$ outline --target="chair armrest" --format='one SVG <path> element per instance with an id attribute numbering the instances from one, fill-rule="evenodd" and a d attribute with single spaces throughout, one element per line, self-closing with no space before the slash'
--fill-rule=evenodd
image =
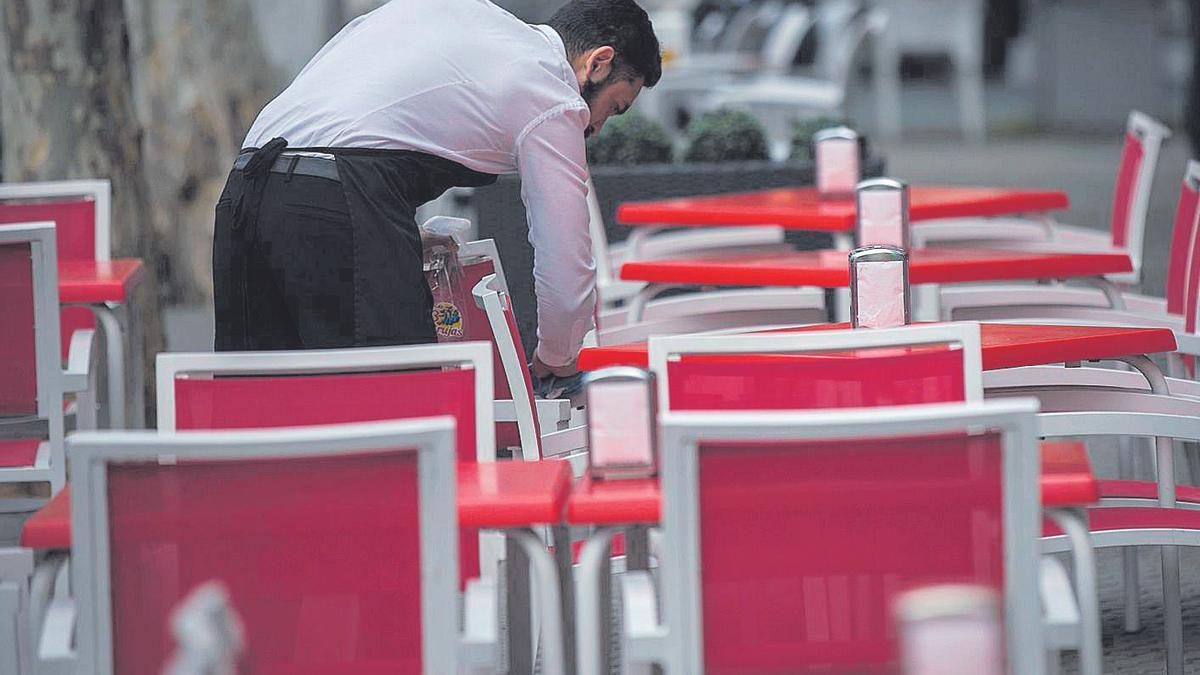
<path id="1" fill-rule="evenodd" d="M 94 373 L 95 331 L 92 329 L 76 330 L 71 337 L 68 355 L 68 365 L 63 374 L 64 380 L 64 390 L 69 393 L 85 392 L 90 389 L 90 379 Z"/>
<path id="2" fill-rule="evenodd" d="M 535 413 L 538 417 L 538 421 L 544 430 L 558 430 L 560 426 L 570 422 L 572 407 L 568 399 L 534 399 Z M 494 422 L 517 422 L 515 407 L 512 399 L 494 400 Z"/>
<path id="3" fill-rule="evenodd" d="M 543 458 L 566 456 L 576 451 L 587 449 L 588 445 L 587 430 L 585 426 L 579 426 L 549 433 L 542 436 L 541 443 Z"/>

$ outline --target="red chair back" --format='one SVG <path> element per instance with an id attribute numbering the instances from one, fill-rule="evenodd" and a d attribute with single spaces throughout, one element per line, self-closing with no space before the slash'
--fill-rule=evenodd
<path id="1" fill-rule="evenodd" d="M 1134 132 L 1127 132 L 1114 191 L 1110 224 L 1113 246 L 1120 248 L 1126 247 L 1129 240 L 1129 230 L 1138 176 L 1143 169 L 1145 153 L 1141 139 Z"/>
<path id="2" fill-rule="evenodd" d="M 0 417 L 14 417 L 33 416 L 38 413 L 37 398 L 38 393 L 34 299 L 34 283 L 31 245 L 27 242 L 0 243 L 0 318 L 0 371 Z"/>
<path id="3" fill-rule="evenodd" d="M 854 354 L 824 353 L 797 355 L 751 355 L 735 357 L 692 356 L 668 363 L 668 394 L 671 408 L 677 410 L 772 410 L 885 406 L 965 400 L 962 358 L 955 350 L 943 347 L 902 349 L 893 348 L 856 350 Z"/>
<path id="4" fill-rule="evenodd" d="M 91 200 L 70 199 L 66 200 L 42 200 L 34 202 L 0 201 L 0 224 L 7 224 L 24 222 L 53 221 L 56 225 L 56 236 L 59 261 L 96 261 L 96 223 L 95 202 Z M 60 322 L 62 358 L 67 358 L 71 336 L 76 331 L 95 327 L 94 317 L 89 309 L 82 307 L 67 307 L 62 309 Z"/>
<path id="5" fill-rule="evenodd" d="M 456 642 L 455 569 L 452 430 L 446 418 L 399 423 L 209 434 L 81 434 L 69 441 L 78 473 L 73 482 L 72 523 L 79 537 L 72 555 L 81 565 L 75 590 L 80 611 L 79 659 L 100 674 L 158 675 L 171 650 L 168 620 L 172 609 L 193 587 L 213 579 L 225 585 L 246 630 L 245 673 L 280 674 L 422 673 L 423 659 Z"/>
<path id="6" fill-rule="evenodd" d="M 711 673 L 840 671 L 892 673 L 898 658 L 891 604 L 898 593 L 929 584 L 964 582 L 1002 589 L 1004 581 L 1002 466 L 998 436 L 925 437 L 871 441 L 836 441 L 781 445 L 768 443 L 706 444 L 699 448 L 699 499 L 705 672 Z"/>
<path id="7" fill-rule="evenodd" d="M 1167 312 L 1176 315 L 1184 315 L 1192 248 L 1197 237 L 1197 227 L 1200 217 L 1200 163 L 1189 161 L 1187 174 L 1181 186 L 1175 217 L 1172 240 L 1170 245 L 1166 284 Z"/>
<path id="8" fill-rule="evenodd" d="M 254 374 L 253 354 L 240 355 L 220 354 L 221 358 L 246 358 L 239 375 L 177 376 L 168 384 L 174 391 L 175 430 L 206 430 L 293 427 L 419 418 L 447 414 L 456 420 L 456 454 L 459 462 L 474 463 L 477 459 L 476 372 L 467 368 L 451 368 L 370 372 L 326 372 Z M 479 575 L 478 531 L 463 529 L 459 544 L 463 581 Z M 312 352 L 313 364 L 321 364 L 320 354 Z"/>
<path id="9" fill-rule="evenodd" d="M 413 455 L 250 462 L 206 462 L 167 466 L 143 464 L 115 465 L 109 469 L 110 554 L 115 673 L 158 675 L 172 645 L 164 623 L 175 603 L 194 585 L 219 578 L 230 590 L 251 642 L 246 665 L 255 673 L 302 673 L 421 672 L 421 626 L 417 471 Z"/>
<path id="10" fill-rule="evenodd" d="M 540 427 L 537 418 L 531 376 L 525 361 L 521 337 L 507 292 L 496 289 L 500 284 L 498 277 L 487 291 L 498 295 L 499 302 L 498 317 L 488 316 L 488 309 L 478 308 L 485 320 L 478 323 L 472 323 L 470 327 L 474 339 L 490 341 L 493 345 L 496 369 L 496 400 L 516 400 L 522 397 L 530 411 L 533 442 L 540 437 Z M 496 427 L 496 446 L 522 448 L 526 445 L 522 440 L 520 422 L 497 422 Z M 512 378 L 521 377 L 523 392 L 513 392 Z M 540 457 L 540 445 L 538 451 Z"/>
<path id="11" fill-rule="evenodd" d="M 467 307 L 463 313 L 467 319 L 467 339 L 485 341 L 492 343 L 494 374 L 494 399 L 499 400 L 512 400 L 512 394 L 495 337 L 491 329 L 485 310 L 477 305 L 471 298 L 464 302 Z M 487 258 L 480 258 L 463 265 L 463 287 L 469 295 L 471 289 L 486 277 L 496 273 L 493 261 Z M 496 422 L 496 441 L 498 447 L 520 447 L 521 443 L 518 424 L 514 422 Z M 505 312 L 511 336 L 517 346 L 522 344 L 506 295 Z M 525 375 L 527 383 L 529 376 L 527 370 Z M 532 392 L 531 384 L 526 388 Z"/>
<path id="12" fill-rule="evenodd" d="M 665 398 L 660 395 L 660 410 L 788 410 L 888 406 L 978 400 L 982 398 L 978 326 L 965 324 L 913 326 L 877 331 L 866 330 L 818 331 L 791 330 L 738 336 L 685 336 L 651 339 L 651 365 L 660 375 L 659 387 L 665 387 Z"/>

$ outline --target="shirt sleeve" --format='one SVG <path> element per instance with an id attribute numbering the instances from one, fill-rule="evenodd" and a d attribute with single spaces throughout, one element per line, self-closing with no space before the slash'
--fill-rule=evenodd
<path id="1" fill-rule="evenodd" d="M 538 311 L 538 358 L 548 366 L 557 367 L 573 363 L 585 336 L 592 329 L 595 303 L 595 267 L 588 224 L 587 187 L 588 176 L 584 136 L 589 114 L 586 107 L 573 106 L 555 109 L 538 118 L 523 131 L 516 144 L 517 166 L 522 183 L 521 194 L 528 216 L 529 240 L 534 250 L 534 277 Z"/>

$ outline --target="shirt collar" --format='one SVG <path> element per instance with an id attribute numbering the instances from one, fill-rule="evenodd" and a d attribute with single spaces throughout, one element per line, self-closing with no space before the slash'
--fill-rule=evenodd
<path id="1" fill-rule="evenodd" d="M 534 25 L 533 27 L 541 32 L 551 44 L 555 46 L 562 56 L 562 78 L 579 92 L 579 84 L 574 72 L 568 59 L 565 44 L 560 36 L 554 28 L 548 25 Z"/>

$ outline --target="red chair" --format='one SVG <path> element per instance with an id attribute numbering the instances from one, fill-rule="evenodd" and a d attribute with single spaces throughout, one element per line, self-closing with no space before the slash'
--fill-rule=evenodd
<path id="1" fill-rule="evenodd" d="M 111 257 L 111 186 L 109 180 L 73 180 L 30 183 L 0 183 L 0 224 L 39 221 L 53 221 L 57 227 L 58 261 L 109 261 Z M 61 308 L 62 358 L 67 359 L 70 337 L 75 331 L 94 329 L 98 319 L 105 337 L 108 386 L 106 406 L 109 413 L 109 427 L 124 427 L 125 413 L 125 374 L 126 352 L 123 309 L 118 305 L 105 303 L 86 306 L 72 306 Z M 141 399 L 139 386 L 133 392 L 135 410 Z M 131 348 L 128 353 L 136 353 L 136 348 Z"/>
<path id="2" fill-rule="evenodd" d="M 1077 247 L 1092 250 L 1122 249 L 1130 255 L 1134 270 L 1128 274 L 1111 276 L 1112 281 L 1130 286 L 1140 285 L 1144 259 L 1144 240 L 1149 200 L 1161 145 L 1170 134 L 1170 129 L 1143 113 L 1133 110 L 1128 118 L 1121 157 L 1113 192 L 1112 211 L 1108 231 L 1047 221 L 1004 218 L 981 222 L 977 219 L 929 221 L 916 225 L 913 230 L 914 247 L 943 242 L 959 246 L 991 245 L 1000 248 L 1011 248 L 1024 242 L 1050 242 L 1052 247 Z M 991 286 L 976 289 L 955 289 L 958 307 L 967 304 L 971 290 L 978 291 L 979 304 L 1012 304 L 1011 296 L 1004 302 L 992 302 Z M 1020 297 L 1023 302 L 1036 303 L 1033 295 Z"/>
<path id="3" fill-rule="evenodd" d="M 247 665 L 254 673 L 454 673 L 460 657 L 455 490 L 455 424 L 451 417 L 296 429 L 168 434 L 145 432 L 78 434 L 69 441 L 73 473 L 72 527 L 76 531 L 74 576 L 79 609 L 79 663 L 96 674 L 158 675 L 172 650 L 165 622 L 175 604 L 197 584 L 216 578 L 228 588 L 243 619 L 249 646 Z"/>
<path id="4" fill-rule="evenodd" d="M 333 350 L 159 354 L 156 367 L 159 422 L 161 432 L 305 426 L 402 419 L 435 415 L 451 415 L 458 421 L 456 451 L 459 462 L 496 461 L 492 432 L 491 365 L 488 347 L 478 342 L 437 345 Z M 475 533 L 464 532 L 458 547 L 462 553 L 464 580 L 478 575 L 482 569 L 492 574 L 499 549 L 481 551 Z"/>
<path id="5" fill-rule="evenodd" d="M 693 411 L 834 409 L 982 401 L 983 395 L 978 323 L 916 325 L 884 330 L 852 330 L 729 336 L 678 336 L 653 339 L 649 344 L 650 367 L 659 378 L 659 410 Z M 1080 649 L 1098 673 L 1101 656 L 1094 558 L 1087 541 L 1076 541 L 1071 549 L 1077 563 L 1074 593 L 1082 622 L 1057 632 L 1047 645 L 1055 649 Z M 1053 517 L 1076 521 L 1083 517 L 1082 513 L 1054 510 Z M 1047 614 L 1047 633 L 1055 620 Z"/>
<path id="6" fill-rule="evenodd" d="M 1106 322 L 1130 325 L 1160 325 L 1177 329 L 1183 329 L 1185 304 L 1193 246 L 1197 236 L 1197 225 L 1200 218 L 1200 162 L 1189 161 L 1179 192 L 1167 265 L 1165 297 L 1154 297 L 1123 290 L 1115 298 L 1122 307 L 1114 307 L 1092 289 L 1064 286 L 1038 286 L 1030 293 L 1028 287 L 993 287 L 985 292 L 977 288 L 944 291 L 942 301 L 942 315 L 957 319 L 1004 321 L 1059 320 L 1074 323 Z M 1009 294 L 1005 299 L 1001 297 L 1006 288 Z"/>
<path id="7" fill-rule="evenodd" d="M 480 334 L 475 336 L 492 341 L 501 365 L 503 377 L 511 397 L 510 401 L 497 400 L 496 421 L 515 421 L 520 451 L 526 461 L 547 458 L 564 459 L 571 462 L 577 476 L 585 463 L 586 434 L 581 427 L 569 427 L 571 406 L 567 400 L 539 400 L 534 398 L 531 376 L 524 358 L 519 332 L 499 275 L 487 275 L 474 286 L 472 293 L 476 303 L 486 318 L 486 337 Z M 478 330 L 473 320 L 469 330 Z"/>
<path id="8" fill-rule="evenodd" d="M 540 458 L 539 441 L 541 428 L 556 430 L 567 427 L 571 418 L 571 406 L 567 400 L 535 400 L 520 334 L 507 301 L 508 287 L 494 240 L 486 239 L 465 243 L 458 249 L 463 271 L 461 282 L 465 298 L 461 310 L 464 316 L 467 339 L 491 342 L 493 349 L 493 365 L 495 392 L 496 446 L 503 449 L 518 449 L 523 457 L 528 460 Z M 493 287 L 505 299 L 501 313 L 492 312 L 499 321 L 493 326 L 493 318 L 476 292 L 485 280 L 484 288 Z"/>
<path id="9" fill-rule="evenodd" d="M 68 340 L 70 347 L 67 370 L 63 369 L 59 351 L 60 337 L 55 226 L 51 222 L 0 226 L 0 332 L 0 418 L 0 429 L 7 429 L 0 442 L 0 483 L 49 483 L 53 493 L 65 485 L 64 436 L 64 396 L 75 393 L 81 417 L 76 421 L 84 427 L 94 424 L 94 402 L 90 390 L 93 331 L 89 329 L 75 331 Z M 4 499 L 0 511 L 30 511 L 45 500 Z"/>
<path id="10" fill-rule="evenodd" d="M 806 412 L 669 411 L 662 415 L 663 553 L 660 557 L 661 607 L 649 573 L 628 573 L 623 581 L 627 597 L 625 654 L 629 660 L 663 663 L 669 673 L 780 672 L 894 672 L 898 657 L 890 606 L 897 593 L 930 583 L 961 582 L 985 585 L 1002 592 L 1010 673 L 1041 673 L 1043 662 L 1036 545 L 1039 523 L 1036 464 L 1026 460 L 1036 452 L 1036 403 L 1026 402 L 952 404 Z M 580 635 L 597 629 L 595 597 L 580 593 Z M 584 555 L 589 559 L 598 547 L 589 546 Z M 589 674 L 594 664 L 581 661 Z"/>

